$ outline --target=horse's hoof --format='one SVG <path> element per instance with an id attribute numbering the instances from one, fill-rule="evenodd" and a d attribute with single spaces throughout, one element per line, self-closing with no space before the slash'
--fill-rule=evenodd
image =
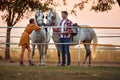
<path id="1" fill-rule="evenodd" d="M 88 64 L 88 67 L 91 67 L 91 64 Z"/>
<path id="2" fill-rule="evenodd" d="M 29 66 L 35 66 L 35 64 L 33 63 L 29 63 Z"/>
<path id="3" fill-rule="evenodd" d="M 84 61 L 83 64 L 86 64 Z"/>
<path id="4" fill-rule="evenodd" d="M 46 66 L 48 64 L 44 63 L 40 63 L 42 64 L 39 64 L 39 66 Z"/>
<path id="5" fill-rule="evenodd" d="M 61 64 L 57 64 L 57 66 L 61 66 Z"/>

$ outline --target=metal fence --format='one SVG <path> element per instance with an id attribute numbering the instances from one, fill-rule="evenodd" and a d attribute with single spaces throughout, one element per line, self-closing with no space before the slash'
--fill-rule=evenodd
<path id="1" fill-rule="evenodd" d="M 98 39 L 105 38 L 113 38 L 111 39 L 115 38 L 113 39 L 117 38 L 118 40 L 118 44 L 113 44 L 115 43 L 110 44 L 112 43 L 108 44 L 98 44 L 100 43 L 96 44 L 92 44 L 92 43 L 89 45 L 98 46 L 105 46 L 114 47 L 118 48 L 119 51 L 120 47 L 120 27 L 99 27 L 101 26 L 97 27 L 89 27 L 81 25 L 80 25 L 78 29 L 79 31 L 78 32 L 80 32 L 81 31 L 81 28 L 93 28 L 97 34 L 98 36 Z M 11 38 L 16 40 L 17 42 L 13 41 L 10 42 L 12 43 L 7 43 L 5 42 L 6 36 L 6 30 L 7 28 L 11 28 L 11 27 L 0 27 L 0 45 L 10 44 L 11 45 L 18 45 L 18 40 L 19 40 L 21 34 L 24 30 L 25 27 L 12 27 L 12 29 L 11 34 Z M 80 51 L 81 45 L 79 44 L 90 44 L 88 43 L 81 43 L 80 41 L 77 43 L 68 43 L 71 44 L 78 44 L 78 48 L 74 48 L 78 50 L 78 62 L 80 62 Z M 47 26 L 49 27 L 45 27 L 43 28 L 48 28 L 49 30 L 48 34 L 49 32 L 50 35 L 52 40 L 52 28 L 56 28 L 56 26 Z M 67 43 L 55 43 L 52 41 L 49 43 L 38 43 L 41 44 L 46 44 L 50 45 L 61 44 L 69 44 Z M 106 35 L 102 34 L 102 32 L 103 31 L 99 32 L 101 31 L 98 31 L 98 33 L 96 31 L 99 30 L 107 30 L 107 34 L 108 34 L 110 35 Z M 78 33 L 79 37 L 80 40 L 81 36 L 80 33 L 79 33 Z M 3 46 L 0 46 L 0 48 L 3 48 Z M 115 30 L 113 32 L 110 30 Z M 33 43 L 31 44 L 35 44 L 37 43 Z M 18 49 L 16 47 L 13 48 Z M 98 35 L 100 34 L 101 32 L 101 35 Z M 51 49 L 50 47 L 49 49 Z M 58 26 L 57 27 L 58 29 Z"/>
<path id="2" fill-rule="evenodd" d="M 110 32 L 112 33 L 107 33 L 111 35 L 107 36 L 109 35 L 105 36 L 107 35 L 101 35 L 97 37 L 100 38 L 120 38 L 120 32 L 116 33 L 116 34 L 114 32 Z M 110 31 L 110 29 L 114 30 L 112 29 L 116 30 L 120 30 L 120 27 L 91 27 L 81 26 L 77 29 L 82 30 L 79 28 L 88 28 L 99 29 L 106 30 L 104 29 L 109 29 Z M 6 38 L 6 32 L 5 31 L 6 29 L 11 27 L 0 27 L 0 38 Z M 120 44 L 116 44 L 112 43 L 114 44 L 92 44 L 90 45 L 103 46 L 111 46 L 120 47 Z M 17 36 L 15 32 L 11 32 L 11 33 L 15 34 L 9 37 L 14 38 L 20 38 L 20 36 L 23 31 L 23 30 L 21 32 L 19 31 L 16 32 L 20 34 L 18 35 Z M 9 44 L 16 45 L 19 43 L 12 42 L 10 43 L 0 42 L 0 44 Z M 47 44 L 51 45 L 56 44 L 63 44 L 61 43 L 38 43 L 41 44 Z M 24 29 L 26 27 L 12 27 L 12 30 L 13 29 Z M 45 27 L 43 28 L 48 28 L 48 29 L 52 28 L 56 28 L 56 26 L 48 26 L 50 27 Z M 77 44 L 75 43 L 68 43 L 71 44 Z M 83 44 L 89 44 L 87 43 L 80 43 Z M 113 35 L 112 35 L 110 34 L 115 34 L 113 37 Z M 4 31 L 1 30 L 4 29 Z M 117 33 L 119 35 L 116 35 Z M 52 32 L 47 32 L 50 33 Z M 52 38 L 52 33 L 51 36 Z M 79 32 L 78 34 L 80 34 Z M 58 26 L 57 27 L 58 29 Z M 3 34 L 4 34 L 4 35 L 3 36 Z M 118 40 L 118 42 L 119 42 L 119 41 Z M 33 44 L 34 44 L 34 43 L 33 42 Z"/>

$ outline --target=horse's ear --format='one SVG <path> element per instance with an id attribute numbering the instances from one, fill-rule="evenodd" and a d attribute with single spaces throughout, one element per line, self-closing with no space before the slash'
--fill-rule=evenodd
<path id="1" fill-rule="evenodd" d="M 54 9 L 53 11 L 55 14 L 56 10 L 56 9 Z"/>
<path id="2" fill-rule="evenodd" d="M 37 13 L 39 10 L 34 11 Z"/>
<path id="3" fill-rule="evenodd" d="M 56 10 L 52 10 L 53 13 L 56 14 Z"/>
<path id="4" fill-rule="evenodd" d="M 48 13 L 52 11 L 50 10 L 49 8 Z"/>

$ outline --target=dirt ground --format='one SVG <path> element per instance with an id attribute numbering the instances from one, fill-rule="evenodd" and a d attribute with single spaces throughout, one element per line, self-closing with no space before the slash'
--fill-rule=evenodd
<path id="1" fill-rule="evenodd" d="M 96 66 L 109 66 L 107 67 L 111 66 L 116 67 L 120 67 L 120 62 L 94 62 L 90 65 L 95 67 Z M 0 65 L 7 65 L 5 66 L 10 65 L 16 65 L 14 66 L 19 65 L 19 61 L 17 60 L 8 60 L 0 59 Z M 53 61 L 47 61 L 46 64 L 48 66 L 57 66 L 57 62 Z M 78 66 L 78 62 L 73 62 L 72 61 L 71 66 Z M 88 63 L 84 64 L 82 63 L 81 62 L 79 66 L 88 66 Z M 37 67 L 40 63 L 37 61 L 34 62 Z M 28 63 L 28 62 L 26 61 L 24 62 L 27 67 Z"/>

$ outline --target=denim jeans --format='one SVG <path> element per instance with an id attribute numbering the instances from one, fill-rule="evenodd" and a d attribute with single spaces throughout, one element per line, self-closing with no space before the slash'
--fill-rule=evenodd
<path id="1" fill-rule="evenodd" d="M 66 62 L 66 54 L 67 56 L 67 64 L 70 64 L 71 60 L 69 48 L 69 44 L 60 44 L 62 55 L 62 64 L 65 64 Z M 70 43 L 70 38 L 60 38 L 60 42 L 63 43 Z"/>

